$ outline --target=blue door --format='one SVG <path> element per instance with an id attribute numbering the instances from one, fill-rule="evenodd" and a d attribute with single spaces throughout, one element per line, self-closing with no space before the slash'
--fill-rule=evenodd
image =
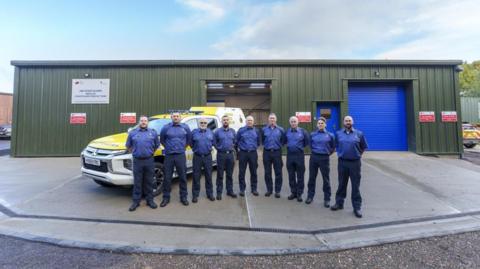
<path id="1" fill-rule="evenodd" d="M 339 119 L 339 108 L 338 103 L 328 102 L 319 102 L 317 105 L 317 119 L 322 116 L 326 118 L 327 128 L 328 131 L 334 133 L 338 130 L 342 128 L 341 127 Z M 315 122 L 315 127 L 313 128 L 316 128 L 316 124 Z"/>
<path id="2" fill-rule="evenodd" d="M 408 150 L 405 99 L 405 91 L 402 86 L 394 85 L 376 85 L 354 84 L 349 86 L 348 102 L 349 114 L 354 118 L 354 127 L 364 132 L 366 138 L 369 146 L 369 150 L 385 151 L 389 150 L 394 151 L 403 151 Z"/>

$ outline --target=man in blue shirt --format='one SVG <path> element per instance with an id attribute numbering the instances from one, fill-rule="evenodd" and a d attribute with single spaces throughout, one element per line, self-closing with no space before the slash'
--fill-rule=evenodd
<path id="1" fill-rule="evenodd" d="M 361 156 L 368 147 L 366 140 L 362 132 L 353 128 L 353 118 L 347 115 L 344 119 L 344 129 L 336 132 L 336 141 L 338 160 L 338 169 L 339 185 L 336 194 L 336 204 L 330 208 L 334 211 L 343 209 L 344 201 L 346 197 L 347 188 L 349 177 L 352 185 L 352 191 L 351 196 L 354 215 L 361 219 L 362 215 L 361 209 L 362 199 L 360 192 L 361 166 Z"/>
<path id="2" fill-rule="evenodd" d="M 128 151 L 132 153 L 133 161 L 133 165 L 134 185 L 132 195 L 133 202 L 128 211 L 134 211 L 139 207 L 142 197 L 142 193 L 145 198 L 148 206 L 153 209 L 157 208 L 153 195 L 154 175 L 154 153 L 160 145 L 157 132 L 154 129 L 148 128 L 148 118 L 145 116 L 140 116 L 139 126 L 130 132 L 129 132 L 127 140 L 125 145 Z"/>
<path id="3" fill-rule="evenodd" d="M 205 185 L 207 198 L 212 201 L 216 200 L 213 196 L 212 175 L 212 154 L 211 154 L 213 143 L 213 132 L 208 128 L 207 128 L 209 120 L 206 118 L 200 118 L 199 123 L 201 128 L 194 129 L 192 132 L 192 149 L 194 154 L 193 159 L 193 172 L 192 195 L 192 202 L 197 204 L 200 190 L 200 180 L 201 176 L 202 168 L 204 169 L 205 177 Z"/>
<path id="4" fill-rule="evenodd" d="M 226 185 L 227 195 L 233 198 L 237 197 L 233 190 L 233 173 L 235 161 L 234 154 L 234 149 L 236 142 L 236 137 L 235 130 L 229 127 L 229 121 L 230 117 L 227 115 L 222 116 L 222 127 L 214 131 L 214 145 L 217 150 L 217 172 L 216 187 L 217 195 L 216 200 L 222 200 L 223 184 L 223 178 L 224 172 L 226 175 Z"/>
<path id="5" fill-rule="evenodd" d="M 188 195 L 186 173 L 186 156 L 185 151 L 187 146 L 191 144 L 191 132 L 189 127 L 185 124 L 181 123 L 181 115 L 177 111 L 171 114 L 172 122 L 164 126 L 161 131 L 160 137 L 160 141 L 164 148 L 165 159 L 164 166 L 165 175 L 163 194 L 163 199 L 160 205 L 161 207 L 165 207 L 170 201 L 171 185 L 174 169 L 175 168 L 179 178 L 180 192 L 180 200 L 183 205 L 188 206 L 188 201 L 187 197 Z"/>
<path id="6" fill-rule="evenodd" d="M 298 202 L 303 202 L 302 196 L 304 189 L 305 158 L 304 153 L 304 148 L 310 144 L 308 132 L 302 128 L 298 127 L 298 117 L 292 116 L 289 121 L 291 127 L 287 130 L 286 134 L 287 154 L 287 167 L 289 178 L 289 183 L 291 191 L 291 195 L 287 197 L 290 201 L 296 198 Z"/>
<path id="7" fill-rule="evenodd" d="M 265 180 L 267 191 L 264 195 L 268 197 L 273 193 L 272 165 L 275 173 L 275 197 L 280 199 L 280 195 L 282 184 L 282 171 L 283 163 L 282 158 L 281 149 L 285 142 L 285 132 L 283 128 L 277 125 L 277 116 L 272 112 L 269 116 L 269 124 L 262 128 L 262 140 L 264 148 L 263 153 L 263 161 L 265 172 Z"/>
<path id="8" fill-rule="evenodd" d="M 326 130 L 326 119 L 321 116 L 317 122 L 317 129 L 311 133 L 311 154 L 309 164 L 308 196 L 306 202 L 308 204 L 312 203 L 315 193 L 317 172 L 320 169 L 323 181 L 324 207 L 328 208 L 330 205 L 329 201 L 331 196 L 330 177 L 329 178 L 330 170 L 330 156 L 335 150 L 335 142 L 334 135 Z"/>
<path id="9" fill-rule="evenodd" d="M 250 179 L 251 191 L 254 196 L 258 196 L 257 185 L 257 174 L 258 160 L 257 149 L 260 145 L 261 134 L 258 129 L 254 127 L 254 119 L 251 115 L 246 118 L 246 126 L 240 128 L 237 134 L 237 142 L 236 147 L 238 148 L 239 170 L 239 178 L 240 196 L 244 196 L 246 187 L 245 179 L 245 175 L 246 169 L 248 164 L 251 177 Z"/>

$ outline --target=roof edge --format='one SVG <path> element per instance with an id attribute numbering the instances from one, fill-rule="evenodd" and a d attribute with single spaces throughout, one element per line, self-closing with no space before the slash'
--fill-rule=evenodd
<path id="1" fill-rule="evenodd" d="M 446 65 L 450 66 L 462 64 L 463 60 L 338 60 L 316 59 L 293 59 L 291 60 L 60 60 L 56 61 L 42 60 L 12 60 L 11 65 L 18 67 L 75 67 L 80 66 L 84 67 L 107 66 L 236 66 L 259 65 L 276 65 L 280 66 L 285 65 L 430 65 Z"/>

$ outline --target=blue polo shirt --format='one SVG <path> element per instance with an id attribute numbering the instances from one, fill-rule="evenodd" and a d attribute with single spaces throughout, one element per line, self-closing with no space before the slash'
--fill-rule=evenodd
<path id="1" fill-rule="evenodd" d="M 129 132 L 125 146 L 129 149 L 132 148 L 132 156 L 135 158 L 143 158 L 152 157 L 160 145 L 158 135 L 154 129 L 148 128 L 143 129 L 138 127 L 130 132 Z"/>
<path id="2" fill-rule="evenodd" d="M 224 128 L 223 127 L 216 129 L 214 132 L 214 145 L 217 150 L 221 152 L 226 151 L 233 151 L 234 148 L 236 143 L 236 134 L 234 129 L 230 128 Z"/>
<path id="3" fill-rule="evenodd" d="M 310 144 L 312 152 L 316 154 L 325 154 L 329 155 L 333 153 L 335 149 L 335 139 L 333 134 L 325 130 L 321 131 L 317 129 L 311 133 L 311 144 Z"/>
<path id="4" fill-rule="evenodd" d="M 237 146 L 240 150 L 245 151 L 252 151 L 257 149 L 260 144 L 261 135 L 258 129 L 254 127 L 250 127 L 244 126 L 244 127 L 240 128 L 237 134 L 236 138 L 237 142 Z"/>
<path id="5" fill-rule="evenodd" d="M 296 129 L 289 128 L 286 133 L 287 154 L 288 153 L 304 153 L 304 148 L 308 146 L 310 143 L 309 135 L 306 130 L 300 127 L 294 128 Z"/>
<path id="6" fill-rule="evenodd" d="M 191 145 L 191 133 L 190 129 L 187 125 L 183 123 L 175 124 L 171 123 L 167 124 L 162 128 L 160 136 L 160 140 L 161 144 L 165 147 L 164 154 L 174 154 L 185 153 L 185 148 L 186 150 L 187 145 Z"/>
<path id="7" fill-rule="evenodd" d="M 351 160 L 357 160 L 361 158 L 362 154 L 368 147 L 366 140 L 362 132 L 353 128 L 349 133 L 345 128 L 336 132 L 336 138 L 335 138 L 337 150 L 337 154 L 340 159 Z"/>
<path id="8" fill-rule="evenodd" d="M 203 155 L 211 153 L 214 137 L 213 132 L 209 129 L 208 128 L 204 130 L 197 128 L 192 131 L 192 149 L 194 153 Z"/>
<path id="9" fill-rule="evenodd" d="M 279 126 L 272 126 L 268 125 L 262 128 L 262 139 L 261 139 L 263 143 L 264 149 L 269 150 L 280 150 L 283 145 L 284 145 L 285 141 L 285 132 L 283 128 Z"/>

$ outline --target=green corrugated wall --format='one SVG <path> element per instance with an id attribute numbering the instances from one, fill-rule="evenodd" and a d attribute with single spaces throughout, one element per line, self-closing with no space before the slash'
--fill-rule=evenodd
<path id="1" fill-rule="evenodd" d="M 462 121 L 472 123 L 480 123 L 480 97 L 461 97 L 461 99 Z"/>
<path id="2" fill-rule="evenodd" d="M 90 140 L 113 133 L 125 131 L 129 126 L 119 124 L 119 112 L 135 112 L 139 115 L 143 114 L 150 115 L 164 112 L 168 109 L 183 109 L 192 106 L 203 105 L 206 101 L 205 80 L 226 80 L 249 79 L 272 80 L 272 110 L 277 113 L 281 125 L 287 126 L 288 117 L 298 111 L 310 111 L 315 114 L 315 101 L 340 101 L 343 116 L 348 113 L 348 83 L 361 81 L 378 82 L 397 82 L 405 85 L 407 90 L 407 106 L 410 111 L 409 136 L 409 149 L 421 154 L 460 154 L 463 149 L 460 142 L 460 125 L 453 123 L 441 123 L 440 118 L 441 111 L 456 111 L 460 116 L 460 103 L 458 95 L 458 76 L 453 65 L 385 65 L 379 64 L 351 65 L 347 64 L 302 65 L 301 61 L 297 64 L 281 65 L 228 65 L 157 66 L 153 65 L 137 66 L 17 66 L 15 71 L 14 114 L 14 132 L 12 140 L 12 156 L 67 156 L 78 155 Z M 82 78 L 86 72 L 92 78 L 110 78 L 110 104 L 75 105 L 71 104 L 71 79 Z M 69 125 L 69 115 L 73 112 L 87 112 L 87 125 Z M 418 123 L 418 111 L 435 111 L 437 119 L 436 123 Z M 303 125 L 310 129 L 313 124 Z"/>

